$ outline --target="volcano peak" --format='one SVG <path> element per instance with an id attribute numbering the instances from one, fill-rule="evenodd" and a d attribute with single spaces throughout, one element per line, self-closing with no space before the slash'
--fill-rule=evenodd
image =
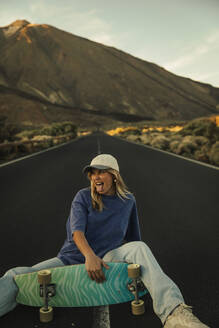
<path id="1" fill-rule="evenodd" d="M 26 20 L 17 20 L 15 21 L 8 26 L 15 26 L 20 28 L 25 26 L 31 23 Z"/>
<path id="2" fill-rule="evenodd" d="M 8 25 L 1 28 L 4 34 L 4 35 L 6 38 L 9 37 L 15 33 L 19 30 L 30 24 L 27 20 L 17 20 L 12 23 Z"/>

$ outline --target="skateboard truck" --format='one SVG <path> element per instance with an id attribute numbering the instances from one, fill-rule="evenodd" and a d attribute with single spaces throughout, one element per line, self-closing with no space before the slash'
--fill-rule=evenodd
<path id="1" fill-rule="evenodd" d="M 44 306 L 40 308 L 40 321 L 45 323 L 48 322 L 52 321 L 53 317 L 53 308 L 48 305 L 49 297 L 51 297 L 55 295 L 55 286 L 54 284 L 50 284 L 51 280 L 51 271 L 49 270 L 43 270 L 38 272 L 38 281 L 40 285 L 40 296 L 44 298 Z"/>
<path id="2" fill-rule="evenodd" d="M 135 298 L 135 300 L 131 302 L 132 314 L 137 315 L 139 315 L 144 314 L 145 310 L 144 303 L 144 301 L 140 299 L 139 298 L 138 292 L 142 289 L 142 285 L 144 285 L 140 282 L 141 270 L 141 266 L 138 264 L 131 264 L 129 265 L 128 266 L 128 275 L 132 280 L 133 281 L 129 284 L 128 285 L 128 289 L 134 294 Z"/>

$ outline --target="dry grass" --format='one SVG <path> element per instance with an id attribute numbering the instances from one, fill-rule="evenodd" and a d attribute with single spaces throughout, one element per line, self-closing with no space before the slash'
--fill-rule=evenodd
<path id="1" fill-rule="evenodd" d="M 141 128 L 133 126 L 125 127 L 121 127 L 107 132 L 111 135 L 117 135 L 127 139 L 127 140 L 137 142 L 174 153 L 185 157 L 192 158 L 203 162 L 212 164 L 219 167 L 219 116 L 207 118 L 202 118 L 193 120 L 187 123 L 183 126 L 164 126 L 143 127 Z"/>
<path id="2" fill-rule="evenodd" d="M 0 162 L 3 163 L 13 159 L 45 149 L 49 148 L 56 145 L 69 141 L 77 137 L 77 131 L 75 126 L 70 122 L 64 122 L 62 123 L 54 123 L 50 125 L 46 125 L 37 129 L 29 130 L 25 130 L 10 136 L 9 140 L 3 138 L 4 142 L 0 144 Z M 7 129 L 7 125 L 2 124 L 1 129 L 2 137 L 6 137 L 9 135 Z"/>

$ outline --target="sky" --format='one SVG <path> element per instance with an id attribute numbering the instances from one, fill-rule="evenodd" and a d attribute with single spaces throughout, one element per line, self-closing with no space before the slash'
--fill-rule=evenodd
<path id="1" fill-rule="evenodd" d="M 109 0 L 9 0 L 0 0 L 0 27 L 6 26 L 18 19 L 23 19 L 36 24 L 48 24 L 71 33 L 121 50 L 134 56 L 156 64 L 175 74 L 219 87 L 219 0 Z"/>

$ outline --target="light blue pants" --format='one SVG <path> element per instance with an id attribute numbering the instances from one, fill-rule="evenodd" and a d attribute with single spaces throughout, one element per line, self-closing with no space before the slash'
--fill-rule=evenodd
<path id="1" fill-rule="evenodd" d="M 137 242 L 131 242 L 124 245 L 118 248 L 107 253 L 103 258 L 105 262 L 119 262 L 136 263 L 141 265 L 141 278 L 143 282 L 150 294 L 153 301 L 153 308 L 155 313 L 159 317 L 163 324 L 168 316 L 179 304 L 184 303 L 183 297 L 179 289 L 173 281 L 163 272 L 161 268 L 157 262 L 150 249 L 144 242 L 139 241 Z"/>
<path id="2" fill-rule="evenodd" d="M 7 313 L 15 308 L 17 304 L 16 299 L 16 297 L 18 290 L 17 286 L 14 280 L 14 276 L 20 274 L 21 274 L 38 271 L 45 269 L 54 267 L 63 266 L 64 265 L 62 261 L 56 257 L 51 259 L 50 259 L 33 266 L 34 267 L 19 267 L 11 269 L 10 270 L 6 272 L 4 276 L 0 278 L 0 317 Z"/>
<path id="3" fill-rule="evenodd" d="M 155 258 L 146 244 L 142 242 L 131 242 L 107 253 L 103 259 L 107 262 L 118 262 L 137 263 L 141 265 L 142 276 L 142 280 L 149 292 L 152 298 L 154 311 L 164 324 L 167 317 L 177 305 L 185 302 L 179 289 L 170 278 L 166 276 L 160 267 Z M 37 271 L 44 269 L 61 266 L 64 265 L 61 260 L 56 257 L 40 263 L 32 267 L 20 267 L 12 269 L 6 272 L 4 276 L 0 278 L 0 317 L 12 310 L 17 306 L 16 297 L 18 289 L 14 281 L 14 275 Z"/>

